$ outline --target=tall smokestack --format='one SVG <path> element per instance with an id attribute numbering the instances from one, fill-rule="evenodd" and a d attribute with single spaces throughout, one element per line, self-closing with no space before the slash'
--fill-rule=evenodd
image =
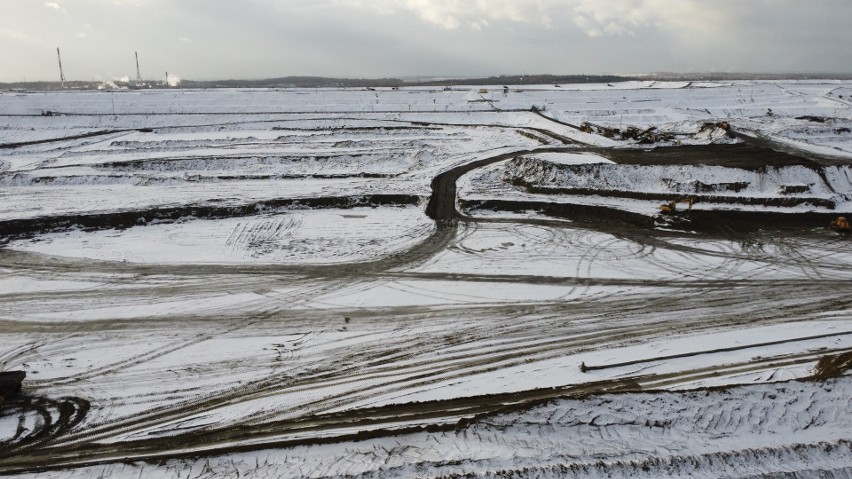
<path id="1" fill-rule="evenodd" d="M 66 81 L 66 80 L 63 69 L 61 59 L 60 49 L 57 46 L 57 54 L 60 73 L 60 80 L 63 85 Z"/>
<path id="2" fill-rule="evenodd" d="M 138 56 L 138 52 L 134 52 L 135 54 L 136 63 L 137 71 L 137 76 L 136 78 L 137 82 L 141 82 L 141 76 L 140 72 Z"/>

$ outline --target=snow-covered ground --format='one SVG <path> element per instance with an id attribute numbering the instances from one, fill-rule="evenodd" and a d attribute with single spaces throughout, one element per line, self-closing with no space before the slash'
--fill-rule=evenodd
<path id="1" fill-rule="evenodd" d="M 431 232 L 435 225 L 417 208 L 362 208 L 344 210 L 294 211 L 278 215 L 259 215 L 250 217 L 154 224 L 122 230 L 78 231 L 40 235 L 38 241 L 12 244 L 16 250 L 49 254 L 61 251 L 63 256 L 113 261 L 128 261 L 138 263 L 202 264 L 207 263 L 255 263 L 259 264 L 294 263 L 331 263 L 361 261 L 402 251 Z"/>
<path id="2" fill-rule="evenodd" d="M 659 83 L 501 87 L 412 88 L 365 90 L 321 89 L 0 93 L 0 371 L 26 370 L 23 395 L 0 406 L 0 473 L 28 477 L 667 477 L 849 477 L 852 473 L 849 376 L 813 381 L 813 368 L 820 358 L 852 351 L 852 242 L 825 226 L 796 226 L 811 216 L 852 213 L 852 83 L 828 81 L 785 82 Z M 717 214 L 718 227 L 708 234 L 623 220 L 621 213 L 651 219 L 662 202 L 684 196 L 698 198 L 693 210 Z M 748 228 L 724 221 L 741 213 L 784 215 Z M 511 209 L 464 208 L 478 201 L 517 205 Z M 442 182 L 456 174 L 458 191 Z M 554 204 L 568 214 L 547 214 Z"/>
<path id="3" fill-rule="evenodd" d="M 105 476 L 166 478 L 177 477 L 438 477 L 613 477 L 845 477 L 852 448 L 848 439 L 852 411 L 847 395 L 849 378 L 824 384 L 791 383 L 780 386 L 761 386 L 709 392 L 672 393 L 610 394 L 581 399 L 559 399 L 516 412 L 497 413 L 468 424 L 436 431 L 410 432 L 392 437 L 288 449 L 286 456 L 275 450 L 228 454 L 194 462 L 171 460 L 157 466 L 143 463 L 100 465 L 62 473 L 62 477 L 84 478 Z M 27 477 L 56 477 L 60 475 L 44 473 Z"/>

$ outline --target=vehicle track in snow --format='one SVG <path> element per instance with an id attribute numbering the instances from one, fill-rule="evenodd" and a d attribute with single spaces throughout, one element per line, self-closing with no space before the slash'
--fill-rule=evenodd
<path id="1" fill-rule="evenodd" d="M 769 232 L 716 231 L 706 236 L 660 231 L 590 212 L 587 222 L 572 218 L 476 218 L 474 210 L 458 210 L 457 180 L 477 168 L 525 154 L 580 151 L 576 144 L 535 146 L 507 143 L 504 147 L 453 156 L 434 174 L 426 212 L 436 225 L 405 232 L 419 238 L 409 248 L 366 260 L 339 264 L 186 265 L 130 263 L 73 259 L 0 249 L 4 275 L 36 281 L 83 278 L 96 282 L 91 288 L 0 293 L 0 323 L 34 339 L 1 354 L 6 367 L 61 365 L 69 370 L 28 378 L 26 394 L 1 413 L 20 414 L 35 426 L 9 440 L 11 455 L 0 455 L 0 472 L 67 468 L 129 460 L 157 460 L 376 437 L 395 437 L 405 431 L 446 431 L 509 408 L 524 410 L 545 400 L 593 396 L 614 391 L 642 391 L 679 388 L 707 381 L 807 368 L 825 353 L 850 350 L 841 340 L 848 332 L 846 314 L 852 307 L 847 288 L 852 275 L 844 242 L 811 232 L 785 237 Z M 548 377 L 549 387 L 514 385 L 511 373 L 522 370 L 532 374 L 579 369 L 569 358 L 592 352 L 621 351 L 640 345 L 813 321 L 832 322 L 837 334 L 790 334 L 782 341 L 754 341 L 767 355 L 727 360 L 720 354 L 751 349 L 749 345 L 696 352 L 708 358 L 706 366 L 676 362 L 687 356 L 658 351 L 633 360 L 614 358 L 589 365 L 617 371 L 614 378 L 573 383 Z M 234 228 L 229 247 L 259 251 L 299 224 L 279 219 Z M 571 143 L 559 133 L 533 127 L 399 120 L 413 127 L 493 128 L 543 136 L 513 135 L 527 140 Z M 69 361 L 81 344 L 104 353 L 124 343 L 132 352 L 84 368 Z M 499 287 L 555 291 L 514 300 L 499 297 Z M 530 264 L 545 257 L 571 266 L 546 273 Z M 205 302 L 237 293 L 247 295 L 246 301 L 204 308 Z M 482 383 L 505 381 L 505 394 L 481 394 Z M 104 316 L 57 319 L 58 314 L 77 308 Z M 444 390 L 467 386 L 471 391 L 438 400 Z M 417 299 L 410 304 L 382 303 L 396 295 Z M 264 345 L 241 354 L 241 342 Z M 378 303 L 357 303 L 358 298 L 374 294 Z M 160 303 L 176 303 L 172 309 L 147 310 Z M 193 310 L 182 310 L 181 302 L 200 303 Z M 178 164 L 195 165 L 196 159 L 175 159 Z M 123 307 L 139 315 L 108 312 Z M 659 365 L 671 366 L 672 371 L 648 370 Z M 505 265 L 502 271 L 482 265 Z"/>
<path id="2" fill-rule="evenodd" d="M 81 431 L 80 439 L 74 439 L 78 434 L 71 433 L 57 442 L 57 446 L 68 441 L 72 443 L 100 437 L 104 439 L 111 437 L 118 431 L 131 431 L 135 429 L 144 429 L 167 419 L 171 421 L 181 417 L 187 417 L 218 408 L 230 402 L 245 402 L 261 396 L 273 396 L 292 389 L 301 390 L 307 385 L 311 388 L 321 388 L 328 385 L 350 382 L 357 384 L 367 378 L 355 376 L 333 364 L 325 365 L 319 364 L 315 367 L 324 373 L 315 379 L 306 378 L 302 380 L 289 379 L 279 386 L 272 382 L 260 381 L 256 387 L 249 385 L 245 385 L 228 396 L 207 398 L 199 405 L 185 404 L 181 405 L 175 410 L 154 411 L 149 419 L 143 416 L 125 425 L 121 422 L 114 424 L 106 423 L 101 427 L 89 427 L 87 431 Z M 458 373 L 460 361 L 469 363 L 466 367 L 478 367 L 482 366 L 498 368 L 510 366 L 505 360 L 518 355 L 516 364 L 522 364 L 537 356 L 541 359 L 540 354 L 550 348 L 557 352 L 572 347 L 571 342 L 563 338 L 552 337 L 554 322 L 543 328 L 536 327 L 532 324 L 515 325 L 515 333 L 505 329 L 494 332 L 495 339 L 500 338 L 504 341 L 516 334 L 527 334 L 531 329 L 549 332 L 548 340 L 543 338 L 532 343 L 509 342 L 490 353 L 475 345 L 486 339 L 481 337 L 472 344 L 469 352 L 458 351 L 461 355 L 454 357 L 448 357 L 448 372 Z M 811 361 L 824 352 L 819 352 L 792 359 L 772 359 L 717 368 L 706 368 L 670 376 L 654 377 L 653 381 L 667 381 L 666 386 L 676 385 L 685 378 L 693 381 L 698 377 L 717 377 L 727 371 L 739 374 L 747 370 L 771 369 L 783 364 L 798 364 Z M 633 341 L 642 338 L 640 331 L 645 331 L 653 337 L 663 331 L 688 331 L 669 324 L 662 328 L 646 321 L 639 321 L 634 330 L 622 324 L 613 323 L 613 330 L 609 334 L 595 333 L 588 335 L 581 335 L 577 338 L 579 343 L 573 347 L 583 347 L 583 342 L 592 347 L 613 347 L 612 340 L 621 337 Z M 358 369 L 373 368 L 369 375 L 384 374 L 392 380 L 388 384 L 398 388 L 401 383 L 396 378 L 405 372 L 395 365 L 406 360 L 406 355 L 395 357 L 391 354 L 390 361 L 387 366 L 383 366 L 388 360 L 381 356 L 377 358 L 378 362 L 371 366 L 363 360 L 356 362 Z M 339 399 L 329 398 L 323 401 L 333 400 L 318 410 L 306 404 L 301 404 L 296 410 L 306 407 L 298 416 L 310 417 L 314 414 L 340 407 Z M 417 371 L 428 372 L 429 376 L 439 376 L 443 374 L 438 363 L 431 362 L 428 366 L 416 361 L 410 374 L 418 375 Z M 254 426 L 275 422 L 274 417 L 264 418 L 255 416 L 248 418 L 249 422 L 244 426 L 233 426 L 237 429 L 253 430 Z M 586 321 L 578 320 L 581 324 L 587 324 L 592 331 L 599 331 L 604 321 L 598 317 L 593 320 Z M 421 351 L 429 347 L 428 340 L 423 340 L 419 346 L 401 344 L 402 350 L 413 351 Z M 649 309 L 649 304 L 629 308 L 623 305 L 617 308 L 621 311 Z M 718 326 L 697 321 L 695 327 L 711 329 Z M 371 387 L 362 391 L 373 394 L 385 392 Z M 363 400 L 367 398 L 363 395 L 354 397 L 348 395 L 350 400 Z M 324 375 L 332 375 L 331 382 L 320 378 Z M 102 429 L 101 436 L 89 436 L 99 429 Z M 386 354 L 391 352 L 380 346 L 377 350 Z M 335 362 L 344 362 L 349 361 L 345 358 L 335 358 Z M 813 308 L 821 307 L 820 301 L 815 301 Z M 577 325 L 567 325 L 564 327 L 576 330 Z M 554 307 L 564 308 L 568 306 L 555 303 Z M 742 321 L 753 326 L 752 319 Z M 347 379 L 333 379 L 339 374 Z M 455 414 L 454 408 L 447 409 Z M 383 374 L 381 367 L 387 369 Z M 300 386 L 305 380 L 309 381 Z"/>
<path id="3" fill-rule="evenodd" d="M 218 455 L 242 451 L 350 441 L 379 436 L 396 436 L 404 433 L 421 431 L 429 424 L 432 431 L 445 431 L 455 429 L 462 418 L 473 418 L 509 410 L 523 410 L 541 402 L 555 399 L 579 398 L 615 392 L 653 392 L 656 386 L 672 386 L 701 377 L 718 377 L 725 374 L 737 374 L 746 370 L 753 371 L 811 362 L 813 354 L 788 358 L 770 358 L 762 361 L 728 365 L 715 368 L 703 368 L 664 375 L 632 376 L 623 379 L 541 390 L 529 390 L 517 393 L 429 402 L 370 409 L 362 408 L 353 412 L 312 415 L 300 419 L 268 422 L 261 425 L 173 435 L 163 438 L 124 442 L 117 445 L 91 442 L 80 445 L 60 443 L 53 447 L 43 445 L 36 450 L 18 450 L 15 455 L 0 462 L 7 472 L 78 467 L 120 460 L 160 460 L 199 455 Z M 349 432 L 354 425 L 360 433 Z"/>

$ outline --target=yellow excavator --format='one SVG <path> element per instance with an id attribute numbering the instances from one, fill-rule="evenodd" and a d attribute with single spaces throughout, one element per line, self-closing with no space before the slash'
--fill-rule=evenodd
<path id="1" fill-rule="evenodd" d="M 830 223 L 830 228 L 839 233 L 843 234 L 847 234 L 852 233 L 852 227 L 848 221 L 846 217 L 840 217 L 837 218 Z"/>
<path id="2" fill-rule="evenodd" d="M 660 211 L 664 214 L 672 214 L 678 212 L 677 205 L 683 203 L 687 204 L 687 211 L 691 209 L 696 200 L 694 198 L 688 197 L 675 200 L 659 206 Z"/>

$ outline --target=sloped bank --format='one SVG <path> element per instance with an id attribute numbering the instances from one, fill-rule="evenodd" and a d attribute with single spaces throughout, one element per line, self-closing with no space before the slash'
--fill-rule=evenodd
<path id="1" fill-rule="evenodd" d="M 520 153 L 502 164 L 480 173 L 468 180 L 459 205 L 465 214 L 473 216 L 485 211 L 520 213 L 532 212 L 570 221 L 579 226 L 598 228 L 633 226 L 645 229 L 662 228 L 701 232 L 746 232 L 762 229 L 778 231 L 828 227 L 832 220 L 852 211 L 852 163 L 841 161 L 817 161 L 787 153 L 749 145 L 737 144 L 656 148 L 648 150 L 588 148 L 565 151 Z M 660 204 L 687 198 L 696 202 L 692 209 L 678 203 L 675 214 L 661 214 Z"/>
<path id="2" fill-rule="evenodd" d="M 508 163 L 502 177 L 503 181 L 536 194 L 591 195 L 652 200 L 670 200 L 688 196 L 701 203 L 716 205 L 741 205 L 787 207 L 803 207 L 813 209 L 833 209 L 852 200 L 852 166 L 787 165 L 783 166 L 766 165 L 749 169 L 715 165 L 693 164 L 646 165 L 601 163 L 587 164 L 562 164 L 535 157 L 518 157 Z"/>

